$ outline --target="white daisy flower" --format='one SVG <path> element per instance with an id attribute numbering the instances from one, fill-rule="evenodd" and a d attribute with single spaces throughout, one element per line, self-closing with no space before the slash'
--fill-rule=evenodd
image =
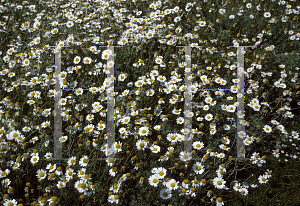
<path id="1" fill-rule="evenodd" d="M 31 160 L 30 160 L 33 165 L 35 165 L 37 162 L 38 164 L 39 158 L 38 154 L 36 157 L 35 155 L 31 157 Z"/>
<path id="2" fill-rule="evenodd" d="M 90 57 L 84 57 L 83 62 L 85 64 L 91 64 L 92 60 Z"/>
<path id="3" fill-rule="evenodd" d="M 209 106 L 208 105 L 204 105 L 203 108 L 204 112 L 205 111 L 209 110 Z"/>
<path id="4" fill-rule="evenodd" d="M 58 141 L 62 143 L 67 141 L 68 137 L 69 136 L 62 136 L 58 139 L 60 140 Z"/>
<path id="5" fill-rule="evenodd" d="M 155 187 L 158 187 L 158 183 L 160 183 L 160 178 L 158 174 L 154 174 L 150 176 L 148 180 L 149 180 L 149 184 Z"/>
<path id="6" fill-rule="evenodd" d="M 42 123 L 41 126 L 42 128 L 46 128 L 46 127 L 50 126 L 50 121 L 46 121 Z"/>
<path id="7" fill-rule="evenodd" d="M 149 128 L 147 127 L 143 127 L 139 128 L 139 135 L 142 136 L 147 136 L 149 133 Z"/>
<path id="8" fill-rule="evenodd" d="M 233 113 L 234 113 L 236 108 L 235 105 L 228 105 L 227 107 L 227 111 Z"/>
<path id="9" fill-rule="evenodd" d="M 263 184 L 268 182 L 268 179 L 266 175 L 260 175 L 258 179 L 260 184 Z"/>
<path id="10" fill-rule="evenodd" d="M 91 121 L 94 119 L 94 115 L 92 114 L 90 115 L 89 113 L 86 117 L 86 120 L 90 122 Z"/>
<path id="11" fill-rule="evenodd" d="M 168 189 L 162 189 L 160 192 L 160 197 L 163 199 L 167 199 L 171 198 L 172 194 L 171 196 L 171 191 Z"/>
<path id="12" fill-rule="evenodd" d="M 112 51 L 110 50 L 104 50 L 101 57 L 103 60 L 108 60 L 109 56 L 112 55 Z"/>
<path id="13" fill-rule="evenodd" d="M 264 18 L 265 16 L 266 18 L 271 17 L 271 16 L 270 12 L 265 12 L 264 14 Z"/>
<path id="14" fill-rule="evenodd" d="M 115 152 L 121 152 L 122 150 L 122 144 L 119 140 L 119 142 L 114 142 Z"/>
<path id="15" fill-rule="evenodd" d="M 68 166 L 75 165 L 76 163 L 76 156 L 74 156 L 68 159 Z"/>
<path id="16" fill-rule="evenodd" d="M 66 185 L 66 183 L 64 181 L 60 180 L 59 180 L 56 186 L 57 186 L 58 189 L 61 189 L 65 187 Z"/>
<path id="17" fill-rule="evenodd" d="M 219 189 L 223 189 L 225 186 L 226 181 L 223 180 L 222 177 L 216 177 L 213 179 L 213 183 L 215 187 Z"/>
<path id="18" fill-rule="evenodd" d="M 141 150 L 145 150 L 146 146 L 146 142 L 143 140 L 138 140 L 136 143 L 137 149 L 139 150 L 143 149 Z"/>
<path id="19" fill-rule="evenodd" d="M 17 206 L 17 201 L 14 199 L 5 199 L 3 205 L 6 206 Z"/>
<path id="20" fill-rule="evenodd" d="M 138 87 L 142 87 L 144 83 L 144 81 L 143 80 L 139 80 L 135 82 L 135 86 Z"/>
<path id="21" fill-rule="evenodd" d="M 150 148 L 153 153 L 157 153 L 160 152 L 160 147 L 158 145 L 154 145 L 150 147 Z"/>
<path id="22" fill-rule="evenodd" d="M 203 27 L 207 24 L 206 23 L 205 21 L 200 21 L 199 26 Z"/>
<path id="23" fill-rule="evenodd" d="M 73 64 L 78 64 L 80 62 L 81 58 L 80 56 L 77 56 L 75 57 L 73 62 L 75 63 Z"/>
<path id="24" fill-rule="evenodd" d="M 56 170 L 56 164 L 52 165 L 53 164 L 49 163 L 46 168 L 47 169 L 48 169 L 50 173 Z"/>
<path id="25" fill-rule="evenodd" d="M 123 124 L 128 124 L 130 121 L 130 117 L 128 116 L 126 116 L 121 120 Z"/>
<path id="26" fill-rule="evenodd" d="M 242 188 L 241 183 L 236 182 L 234 186 L 233 187 L 234 190 L 238 192 L 241 192 Z"/>
<path id="27" fill-rule="evenodd" d="M 159 179 L 163 179 L 166 175 L 167 170 L 165 168 L 161 167 L 159 167 L 158 169 L 157 167 L 156 173 L 159 177 Z"/>
<path id="28" fill-rule="evenodd" d="M 161 129 L 161 125 L 155 125 L 154 128 L 156 130 L 160 130 Z"/>
<path id="29" fill-rule="evenodd" d="M 123 73 L 124 74 L 119 74 L 118 79 L 120 81 L 124 81 L 127 77 L 127 75 Z"/>
<path id="30" fill-rule="evenodd" d="M 272 128 L 268 125 L 265 125 L 263 128 L 266 133 L 271 133 L 272 132 Z"/>
<path id="31" fill-rule="evenodd" d="M 177 124 L 183 124 L 184 122 L 184 118 L 182 117 L 178 117 L 176 120 Z"/>
<path id="32" fill-rule="evenodd" d="M 209 113 L 210 114 L 205 115 L 205 119 L 208 121 L 212 121 L 213 119 L 213 115 Z"/>
<path id="33" fill-rule="evenodd" d="M 81 167 L 86 167 L 89 161 L 88 158 L 89 157 L 85 155 L 85 156 L 80 159 L 79 163 Z"/>
<path id="34" fill-rule="evenodd" d="M 198 174 L 202 174 L 205 170 L 204 165 L 200 164 L 202 163 L 196 162 L 193 166 L 192 168 L 194 172 L 194 173 Z"/>
<path id="35" fill-rule="evenodd" d="M 66 26 L 69 28 L 70 28 L 74 25 L 73 21 L 68 20 L 70 21 L 66 22 Z"/>
<path id="36" fill-rule="evenodd" d="M 203 143 L 199 141 L 195 141 L 194 143 L 193 141 L 193 148 L 199 150 L 203 148 L 204 146 L 204 144 Z"/>
<path id="37" fill-rule="evenodd" d="M 170 190 L 174 190 L 178 189 L 178 186 L 179 182 L 174 179 L 170 179 L 166 184 L 167 188 Z"/>
<path id="38" fill-rule="evenodd" d="M 75 93 L 78 97 L 78 95 L 82 95 L 83 93 L 83 89 L 81 88 L 79 88 L 75 90 Z"/>
<path id="39" fill-rule="evenodd" d="M 191 152 L 189 153 L 190 152 L 181 151 L 180 154 L 180 159 L 183 161 L 187 161 L 191 159 L 192 157 L 192 153 Z"/>

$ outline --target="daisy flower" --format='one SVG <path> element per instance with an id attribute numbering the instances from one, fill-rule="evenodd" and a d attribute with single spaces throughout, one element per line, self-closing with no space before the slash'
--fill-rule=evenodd
<path id="1" fill-rule="evenodd" d="M 204 112 L 205 111 L 209 110 L 209 106 L 208 105 L 204 105 L 203 108 Z"/>
<path id="2" fill-rule="evenodd" d="M 52 165 L 53 164 L 49 163 L 46 168 L 47 170 L 48 168 L 49 172 L 54 172 L 56 169 L 56 164 Z"/>
<path id="3" fill-rule="evenodd" d="M 190 152 L 181 151 L 180 154 L 180 159 L 183 161 L 187 161 L 191 159 L 192 157 L 192 153 Z"/>
<path id="4" fill-rule="evenodd" d="M 127 76 L 123 73 L 124 74 L 119 74 L 118 79 L 120 81 L 124 81 L 125 80 Z"/>
<path id="5" fill-rule="evenodd" d="M 112 55 L 112 51 L 110 50 L 104 50 L 101 57 L 103 60 L 108 60 L 109 56 Z"/>
<path id="6" fill-rule="evenodd" d="M 39 156 L 32 156 L 30 162 L 31 160 L 31 162 L 34 166 L 37 162 L 38 164 L 39 158 Z"/>
<path id="7" fill-rule="evenodd" d="M 61 167 L 57 167 L 57 169 L 55 171 L 56 176 L 58 176 L 62 175 Z"/>
<path id="8" fill-rule="evenodd" d="M 69 136 L 62 136 L 59 138 L 59 142 L 63 143 L 67 141 L 68 137 Z"/>
<path id="9" fill-rule="evenodd" d="M 224 204 L 224 202 L 223 202 L 221 197 L 218 197 L 216 200 L 216 206 L 223 206 Z"/>
<path id="10" fill-rule="evenodd" d="M 117 200 L 115 200 L 115 195 L 111 195 L 108 197 L 108 201 L 111 203 L 113 203 Z"/>
<path id="11" fill-rule="evenodd" d="M 205 102 L 208 104 L 210 104 L 212 102 L 212 98 L 209 96 L 205 98 Z"/>
<path id="12" fill-rule="evenodd" d="M 270 12 L 265 12 L 264 14 L 264 18 L 265 16 L 266 18 L 271 17 L 271 16 Z"/>
<path id="13" fill-rule="evenodd" d="M 233 113 L 235 112 L 236 107 L 233 105 L 228 105 L 227 107 L 227 111 Z"/>
<path id="14" fill-rule="evenodd" d="M 194 143 L 193 141 L 193 148 L 199 150 L 203 148 L 204 146 L 204 144 L 203 143 L 199 141 L 195 141 Z"/>
<path id="15" fill-rule="evenodd" d="M 114 142 L 115 150 L 117 152 L 121 152 L 122 150 L 122 144 L 119 140 L 119 142 Z"/>
<path id="16" fill-rule="evenodd" d="M 73 62 L 75 63 L 73 64 L 79 64 L 79 63 L 81 59 L 81 57 L 79 56 L 77 56 L 75 57 Z"/>
<path id="17" fill-rule="evenodd" d="M 67 98 L 61 98 L 60 105 L 64 106 L 65 105 L 67 104 Z"/>
<path id="18" fill-rule="evenodd" d="M 121 127 L 119 130 L 120 133 L 122 134 L 126 132 L 126 128 L 125 127 Z"/>
<path id="19" fill-rule="evenodd" d="M 86 168 L 81 168 L 77 173 L 77 174 L 79 178 L 83 178 L 86 173 Z"/>
<path id="20" fill-rule="evenodd" d="M 193 165 L 192 169 L 193 168 L 194 173 L 198 174 L 202 174 L 205 170 L 204 165 L 200 164 L 202 163 L 197 162 Z"/>
<path id="21" fill-rule="evenodd" d="M 244 196 L 246 196 L 248 193 L 248 189 L 247 188 L 243 188 L 240 190 L 240 194 Z"/>
<path id="22" fill-rule="evenodd" d="M 36 175 L 39 180 L 41 180 L 45 179 L 47 175 L 47 171 L 43 169 L 39 169 L 37 172 L 37 175 Z"/>
<path id="23" fill-rule="evenodd" d="M 59 180 L 56 186 L 57 186 L 58 189 L 61 189 L 65 187 L 66 185 L 66 183 L 64 181 L 60 180 Z"/>
<path id="24" fill-rule="evenodd" d="M 160 152 L 160 147 L 158 145 L 154 145 L 150 147 L 150 148 L 153 153 L 157 153 Z"/>
<path id="25" fill-rule="evenodd" d="M 206 23 L 205 21 L 200 21 L 199 26 L 203 27 L 207 24 Z"/>
<path id="26" fill-rule="evenodd" d="M 240 191 L 242 190 L 241 183 L 236 182 L 234 186 L 233 187 L 234 190 L 238 192 L 242 192 Z"/>
<path id="27" fill-rule="evenodd" d="M 86 167 L 88 163 L 89 159 L 88 161 L 88 156 L 85 155 L 85 156 L 80 159 L 79 163 L 81 167 Z"/>
<path id="28" fill-rule="evenodd" d="M 130 117 L 129 116 L 125 116 L 122 120 L 123 125 L 124 124 L 128 124 L 130 121 Z"/>
<path id="29" fill-rule="evenodd" d="M 138 87 L 142 87 L 144 83 L 144 81 L 143 80 L 139 80 L 135 82 L 135 86 Z"/>
<path id="30" fill-rule="evenodd" d="M 175 190 L 179 188 L 178 187 L 179 182 L 174 179 L 170 179 L 166 184 L 167 188 L 171 191 L 171 190 Z"/>
<path id="31" fill-rule="evenodd" d="M 75 165 L 76 163 L 76 157 L 74 156 L 68 159 L 68 166 Z"/>
<path id="32" fill-rule="evenodd" d="M 91 121 L 94 119 L 94 115 L 92 113 L 90 116 L 90 114 L 86 116 L 86 120 L 90 122 Z"/>
<path id="33" fill-rule="evenodd" d="M 47 160 L 48 159 L 52 158 L 52 153 L 47 152 L 44 156 Z"/>
<path id="34" fill-rule="evenodd" d="M 115 166 L 113 169 L 112 167 L 109 171 L 109 174 L 114 177 L 115 176 L 117 172 L 117 168 Z"/>
<path id="35" fill-rule="evenodd" d="M 2 186 L 5 186 L 3 187 L 8 188 L 11 182 L 8 178 L 6 178 L 1 181 Z"/>
<path id="36" fill-rule="evenodd" d="M 181 111 L 181 109 L 179 109 L 179 110 L 174 108 L 172 111 L 173 114 L 179 115 Z"/>
<path id="37" fill-rule="evenodd" d="M 99 91 L 99 88 L 97 87 L 93 87 L 89 88 L 89 91 L 93 93 L 94 94 Z"/>
<path id="38" fill-rule="evenodd" d="M 27 58 L 25 58 L 22 63 L 22 66 L 26 66 L 25 67 L 29 65 L 30 63 L 29 59 Z"/>
<path id="39" fill-rule="evenodd" d="M 162 189 L 160 192 L 160 197 L 163 199 L 167 199 L 171 198 L 172 194 L 171 196 L 171 191 L 168 189 Z"/>
<path id="40" fill-rule="evenodd" d="M 216 177 L 213 179 L 213 183 L 215 187 L 219 189 L 223 189 L 225 186 L 226 181 L 225 181 L 220 177 Z"/>
<path id="41" fill-rule="evenodd" d="M 41 126 L 42 128 L 46 128 L 46 127 L 50 126 L 50 121 L 46 121 L 42 123 Z"/>
<path id="42" fill-rule="evenodd" d="M 174 133 L 170 133 L 167 135 L 167 139 L 170 141 L 175 143 L 176 141 L 177 143 L 177 139 L 178 139 L 176 134 Z"/>
<path id="43" fill-rule="evenodd" d="M 177 124 L 183 124 L 184 122 L 184 118 L 182 117 L 178 117 L 176 120 Z"/>
<path id="44" fill-rule="evenodd" d="M 272 128 L 268 125 L 265 125 L 263 128 L 266 133 L 271 133 L 272 132 Z"/>
<path id="45" fill-rule="evenodd" d="M 205 119 L 208 121 L 212 121 L 213 117 L 213 115 L 209 113 L 210 114 L 205 115 Z"/>
<path id="46" fill-rule="evenodd" d="M 235 15 L 230 15 L 229 17 L 230 19 L 234 19 L 235 17 Z"/>
<path id="47" fill-rule="evenodd" d="M 227 145 L 222 144 L 218 146 L 220 147 L 220 149 L 228 151 L 230 148 L 230 147 L 225 146 Z"/>
<path id="48" fill-rule="evenodd" d="M 166 175 L 167 170 L 165 168 L 161 167 L 157 168 L 155 172 L 159 177 L 159 179 L 163 179 Z"/>
<path id="49" fill-rule="evenodd" d="M 155 187 L 158 187 L 158 183 L 160 182 L 160 178 L 158 174 L 154 174 L 150 176 L 149 179 L 149 184 Z"/>
<path id="50" fill-rule="evenodd" d="M 145 147 L 146 142 L 143 140 L 138 140 L 136 143 L 137 149 L 140 150 L 142 149 L 145 150 L 146 145 Z"/>
<path id="51" fill-rule="evenodd" d="M 17 206 L 17 201 L 14 199 L 5 199 L 3 205 L 4 206 Z"/>
<path id="52" fill-rule="evenodd" d="M 74 186 L 78 191 L 79 192 L 81 193 L 84 192 L 84 187 L 85 189 L 86 184 L 83 180 L 79 180 L 75 182 Z"/>
<path id="53" fill-rule="evenodd" d="M 77 88 L 79 89 L 75 90 L 75 93 L 78 97 L 78 95 L 82 95 L 83 93 L 83 89 L 81 88 Z"/>
<path id="54" fill-rule="evenodd" d="M 160 130 L 161 129 L 161 125 L 155 125 L 154 128 L 156 130 Z"/>
<path id="55" fill-rule="evenodd" d="M 42 114 L 43 116 L 48 117 L 51 113 L 51 108 L 47 109 L 45 109 Z"/>
<path id="56" fill-rule="evenodd" d="M 267 176 L 265 175 L 260 175 L 258 179 L 259 181 L 259 183 L 264 184 L 262 183 L 267 183 L 268 181 Z"/>
<path id="57" fill-rule="evenodd" d="M 142 136 L 147 136 L 149 134 L 149 130 L 148 127 L 143 127 L 139 128 L 139 135 Z"/>

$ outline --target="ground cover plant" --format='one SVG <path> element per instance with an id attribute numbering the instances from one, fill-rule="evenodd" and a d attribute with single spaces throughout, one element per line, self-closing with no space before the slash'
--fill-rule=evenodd
<path id="1" fill-rule="evenodd" d="M 1 205 L 10 206 L 19 205 L 232 205 L 298 205 L 300 200 L 295 194 L 299 194 L 299 122 L 299 48 L 300 30 L 299 14 L 300 4 L 296 1 L 258 0 L 230 1 L 148 1 L 143 0 L 121 1 L 53 1 L 13 1 L 1 0 L 0 7 L 0 63 L 1 67 L 0 118 Z M 116 157 L 124 160 L 97 160 L 107 156 L 106 118 L 107 109 L 107 85 L 111 80 L 106 77 L 112 63 L 107 61 L 110 55 L 114 55 L 115 128 L 115 143 Z M 54 137 L 55 81 L 60 81 L 64 88 L 74 88 L 74 91 L 62 91 L 62 157 L 69 160 L 48 160 L 53 157 Z M 185 47 L 192 45 L 192 112 L 184 111 L 185 71 Z M 246 156 L 252 160 L 239 161 L 229 160 L 236 157 L 236 120 L 239 115 L 244 115 Z M 245 94 L 237 94 L 237 46 L 246 46 L 244 54 Z M 187 114 L 192 117 L 193 153 L 184 153 L 185 133 L 184 118 Z M 58 44 L 61 48 L 61 79 L 55 79 L 55 66 L 54 49 Z M 244 114 L 236 110 L 238 104 L 236 95 L 245 95 L 245 109 Z M 123 46 L 114 48 L 114 54 L 109 53 L 106 45 Z M 227 88 L 228 90 L 204 90 L 210 88 Z M 188 160 L 192 157 L 200 160 Z"/>

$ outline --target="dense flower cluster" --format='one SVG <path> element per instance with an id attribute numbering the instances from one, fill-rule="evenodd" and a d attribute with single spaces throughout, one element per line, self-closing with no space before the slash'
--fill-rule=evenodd
<path id="1" fill-rule="evenodd" d="M 221 197 L 211 196 L 220 194 L 221 190 L 233 190 L 245 196 L 249 193 L 248 183 L 227 179 L 233 171 L 229 159 L 236 155 L 235 142 L 236 116 L 245 118 L 246 131 L 238 134 L 244 141 L 251 163 L 264 168 L 266 154 L 278 158 L 285 155 L 299 160 L 299 135 L 298 131 L 288 129 L 284 122 L 297 117 L 291 105 L 294 97 L 299 94 L 297 63 L 285 59 L 294 55 L 294 46 L 299 46 L 300 32 L 295 28 L 299 23 L 299 6 L 293 1 L 245 1 L 236 9 L 232 1 L 224 1 L 216 6 L 208 0 L 191 2 L 172 1 L 108 1 L 104 0 L 88 1 L 72 0 L 67 3 L 56 0 L 40 1 L 35 5 L 25 1 L 12 2 L 1 0 L 0 6 L 1 62 L 0 138 L 1 186 L 5 192 L 1 205 L 10 206 L 31 204 L 36 205 L 59 205 L 70 196 L 81 202 L 85 200 L 104 205 L 108 202 L 125 205 L 128 194 L 124 185 L 136 185 L 158 191 L 150 194 L 159 196 L 161 201 L 184 196 L 208 198 L 219 205 L 224 205 Z M 62 145 L 64 154 L 68 157 L 66 161 L 49 160 L 53 157 L 54 135 L 55 97 L 57 93 L 54 87 L 58 80 L 63 92 L 59 103 L 63 124 L 63 130 L 59 141 Z M 108 85 L 115 80 L 115 141 L 112 148 L 108 148 L 106 131 L 107 95 Z M 236 85 L 239 81 L 236 77 L 241 68 L 236 66 L 236 48 L 228 48 L 249 44 L 249 48 L 245 50 L 245 94 L 237 93 Z M 192 118 L 192 152 L 182 151 L 188 131 L 184 127 L 185 117 Z M 263 151 L 253 152 L 254 147 L 276 135 L 276 147 L 271 149 L 273 154 L 267 154 Z M 273 171 L 266 168 L 266 173 L 251 176 L 251 188 L 267 183 Z M 55 80 L 54 53 L 58 47 L 61 51 L 61 78 Z M 186 68 L 184 48 L 174 49 L 180 45 L 190 45 L 192 49 L 192 68 Z M 123 160 L 106 159 L 100 168 L 110 179 L 99 173 L 96 163 L 96 159 L 112 153 Z M 183 109 L 184 94 L 189 88 L 191 92 L 193 112 Z M 287 48 L 281 45 L 289 45 L 290 54 L 286 54 L 277 62 L 270 63 L 271 59 Z M 245 111 L 236 111 L 239 104 L 235 98 L 245 96 Z M 23 181 L 25 194 L 18 198 L 15 190 Z M 192 72 L 190 88 L 185 85 L 185 72 Z M 29 199 L 29 192 L 34 194 L 36 189 L 44 195 Z M 116 77 L 107 78 L 111 67 L 115 67 Z M 294 153 L 284 152 L 288 143 Z M 113 54 L 107 45 L 117 46 Z M 213 186 L 215 191 L 207 189 Z M 74 88 L 69 92 L 64 89 Z M 213 90 L 207 88 L 223 88 Z M 300 106 L 299 100 L 295 106 Z"/>

